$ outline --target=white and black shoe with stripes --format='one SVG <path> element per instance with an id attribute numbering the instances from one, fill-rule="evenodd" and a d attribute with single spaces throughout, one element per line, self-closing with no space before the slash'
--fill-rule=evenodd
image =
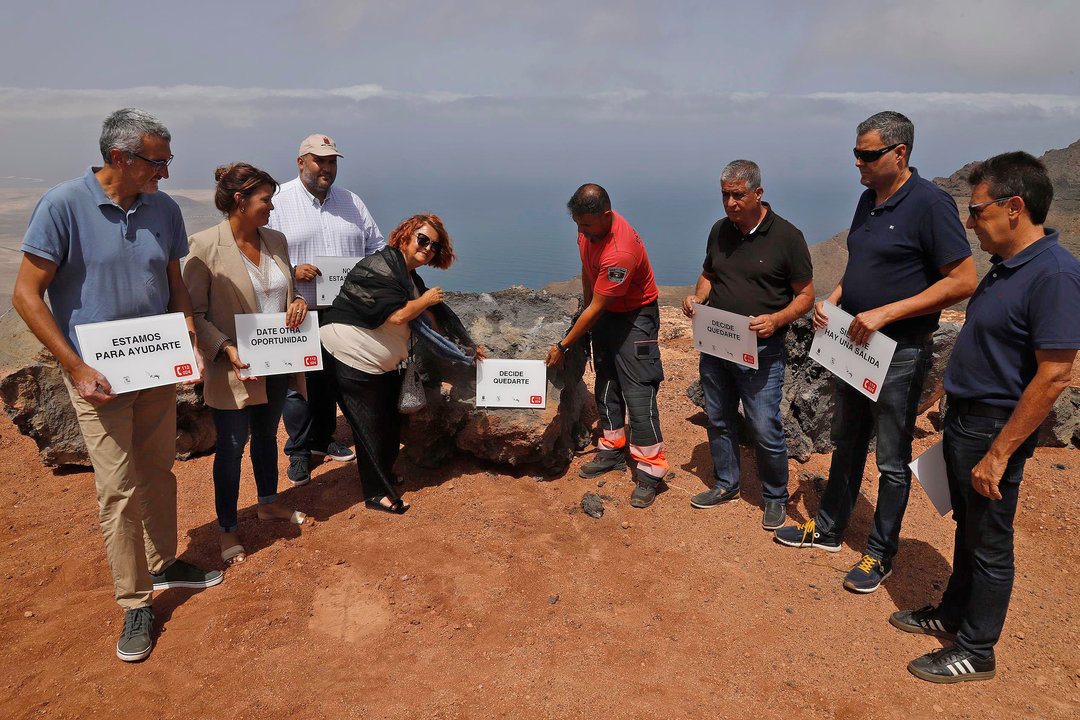
<path id="1" fill-rule="evenodd" d="M 890 624 L 899 629 L 910 633 L 931 635 L 942 639 L 955 640 L 958 628 L 945 622 L 937 607 L 928 605 L 917 610 L 900 611 L 892 613 L 889 620 Z"/>
<path id="2" fill-rule="evenodd" d="M 913 660 L 907 666 L 909 671 L 918 678 L 935 683 L 952 683 L 976 680 L 987 680 L 993 678 L 996 673 L 995 659 L 992 653 L 988 659 L 982 660 L 963 648 L 954 645 L 937 650 Z"/>

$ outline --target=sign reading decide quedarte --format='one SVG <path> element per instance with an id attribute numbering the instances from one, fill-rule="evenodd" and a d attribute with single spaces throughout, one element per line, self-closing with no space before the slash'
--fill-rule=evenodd
<path id="1" fill-rule="evenodd" d="M 286 326 L 286 313 L 269 313 L 239 314 L 235 316 L 237 350 L 241 360 L 250 366 L 245 372 L 254 377 L 308 371 L 323 370 L 317 312 L 309 311 L 303 322 L 293 329 Z"/>
<path id="2" fill-rule="evenodd" d="M 114 393 L 121 393 L 201 379 L 183 313 L 177 312 L 155 316 L 77 325 L 75 331 L 81 350 L 83 361 L 104 375 L 110 384 Z"/>
<path id="3" fill-rule="evenodd" d="M 743 366 L 758 369 L 757 344 L 757 334 L 749 329 L 750 318 L 726 311 L 694 303 L 694 315 L 692 319 L 692 326 L 695 348 L 699 351 Z"/>
<path id="4" fill-rule="evenodd" d="M 546 407 L 547 374 L 544 361 L 538 360 L 485 359 L 477 362 L 476 407 L 534 408 L 541 409 Z"/>
<path id="5" fill-rule="evenodd" d="M 315 256 L 314 263 L 321 273 L 315 278 L 316 288 L 316 301 L 319 306 L 330 306 L 338 294 L 347 275 L 361 258 L 357 257 Z"/>
<path id="6" fill-rule="evenodd" d="M 854 317 L 825 301 L 823 310 L 829 319 L 826 327 L 816 332 L 810 351 L 810 357 L 845 382 L 876 402 L 893 356 L 897 343 L 880 332 L 873 332 L 867 345 L 857 345 L 848 338 L 847 332 Z"/>

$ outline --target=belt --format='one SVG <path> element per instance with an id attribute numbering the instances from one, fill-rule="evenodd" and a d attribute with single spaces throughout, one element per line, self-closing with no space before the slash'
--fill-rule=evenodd
<path id="1" fill-rule="evenodd" d="M 900 336 L 893 338 L 897 343 L 899 345 L 917 345 L 921 346 L 926 345 L 931 345 L 933 342 L 933 333 L 924 333 L 924 334 Z"/>
<path id="2" fill-rule="evenodd" d="M 1008 419 L 1012 414 L 1013 410 L 1008 408 L 1004 408 L 977 401 L 955 398 L 947 398 L 947 409 L 955 411 L 963 415 L 968 415 L 998 419 Z"/>

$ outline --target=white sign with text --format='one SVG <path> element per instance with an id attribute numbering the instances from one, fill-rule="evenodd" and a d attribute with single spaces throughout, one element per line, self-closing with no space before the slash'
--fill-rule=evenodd
<path id="1" fill-rule="evenodd" d="M 910 469 L 941 516 L 948 514 L 952 509 L 951 498 L 943 449 L 943 442 L 939 441 L 909 464 Z"/>
<path id="2" fill-rule="evenodd" d="M 695 348 L 699 351 L 737 364 L 758 369 L 757 334 L 749 329 L 750 318 L 737 314 L 695 303 L 692 325 Z"/>
<path id="3" fill-rule="evenodd" d="M 313 263 L 319 270 L 321 274 L 317 275 L 315 280 L 316 286 L 316 301 L 319 306 L 330 306 L 337 296 L 346 277 L 352 269 L 362 258 L 356 257 L 342 257 L 316 256 Z"/>
<path id="4" fill-rule="evenodd" d="M 876 402 L 896 348 L 897 343 L 880 332 L 874 332 L 867 345 L 855 345 L 848 337 L 848 330 L 854 317 L 828 302 L 824 302 L 824 311 L 829 319 L 826 327 L 816 332 L 810 350 L 810 357 L 842 380 Z"/>
<path id="5" fill-rule="evenodd" d="M 75 330 L 84 362 L 104 375 L 112 387 L 112 393 L 122 393 L 200 379 L 186 321 L 182 312 L 154 316 L 78 325 Z"/>
<path id="6" fill-rule="evenodd" d="M 240 360 L 249 365 L 246 374 L 256 377 L 323 369 L 317 311 L 309 311 L 304 320 L 295 328 L 289 328 L 286 324 L 286 313 L 269 313 L 239 314 L 235 316 L 236 342 Z"/>
<path id="7" fill-rule="evenodd" d="M 547 370 L 543 361 L 536 360 L 484 359 L 476 363 L 476 407 L 534 408 L 541 409 L 546 408 Z"/>

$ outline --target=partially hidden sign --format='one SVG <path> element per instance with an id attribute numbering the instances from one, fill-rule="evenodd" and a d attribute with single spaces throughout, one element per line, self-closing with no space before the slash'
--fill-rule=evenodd
<path id="1" fill-rule="evenodd" d="M 296 328 L 288 328 L 286 322 L 286 313 L 269 313 L 239 314 L 235 316 L 236 342 L 240 359 L 250 367 L 245 371 L 251 376 L 255 377 L 307 371 L 323 370 L 317 311 L 309 311 L 304 320 Z"/>
<path id="2" fill-rule="evenodd" d="M 534 408 L 541 409 L 546 407 L 547 373 L 545 363 L 540 360 L 485 359 L 477 362 L 476 407 Z"/>
<path id="3" fill-rule="evenodd" d="M 116 394 L 201 379 L 183 313 L 178 312 L 155 316 L 77 325 L 75 331 L 82 353 L 83 361 L 104 375 Z"/>
<path id="4" fill-rule="evenodd" d="M 847 333 L 854 317 L 826 301 L 822 307 L 829 319 L 826 327 L 816 332 L 810 351 L 810 357 L 845 382 L 876 402 L 896 348 L 897 343 L 880 332 L 873 332 L 867 345 L 855 345 L 848 337 Z"/>
<path id="5" fill-rule="evenodd" d="M 757 334 L 749 329 L 750 317 L 740 315 L 695 303 L 692 321 L 693 336 L 696 350 L 743 366 L 758 369 Z"/>
<path id="6" fill-rule="evenodd" d="M 344 257 L 316 256 L 313 262 L 321 274 L 317 275 L 315 280 L 316 290 L 316 301 L 319 306 L 323 307 L 331 305 L 339 293 L 347 275 L 362 258 L 356 257 Z"/>

